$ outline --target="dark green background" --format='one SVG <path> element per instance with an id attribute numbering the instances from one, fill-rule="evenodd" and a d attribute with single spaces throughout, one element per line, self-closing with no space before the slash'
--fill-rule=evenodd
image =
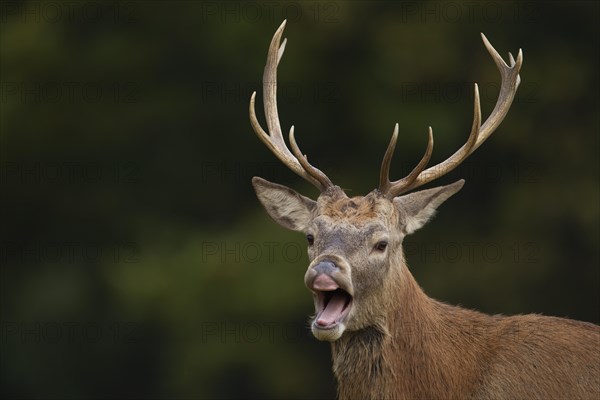
<path id="1" fill-rule="evenodd" d="M 440 162 L 466 141 L 472 118 L 472 83 L 480 83 L 484 117 L 492 110 L 500 77 L 478 34 L 483 31 L 502 55 L 523 48 L 522 84 L 508 117 L 497 131 L 461 168 L 440 180 L 440 184 L 466 177 L 465 188 L 442 206 L 436 219 L 405 242 L 408 264 L 425 291 L 435 298 L 492 313 L 541 313 L 599 322 L 598 6 L 596 2 L 267 2 L 136 1 L 124 2 L 29 2 L 3 2 L 0 17 L 2 255 L 1 284 L 1 381 L 3 398 L 321 398 L 335 395 L 328 345 L 312 339 L 306 324 L 313 302 L 302 281 L 307 262 L 303 235 L 282 230 L 267 217 L 252 192 L 250 177 L 257 174 L 316 197 L 316 191 L 278 163 L 252 132 L 247 114 L 251 91 L 259 90 L 269 39 L 284 18 L 288 18 L 286 53 L 280 65 L 280 118 L 285 132 L 294 123 L 297 140 L 310 159 L 351 195 L 365 194 L 377 185 L 380 162 L 395 122 L 400 122 L 400 139 L 392 171 L 394 177 L 407 173 L 425 150 L 427 125 L 433 126 L 436 143 L 432 162 Z"/>

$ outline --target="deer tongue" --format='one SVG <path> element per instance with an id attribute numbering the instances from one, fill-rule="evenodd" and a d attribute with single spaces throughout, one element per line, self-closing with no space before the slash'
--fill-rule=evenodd
<path id="1" fill-rule="evenodd" d="M 347 302 L 347 298 L 341 292 L 335 291 L 323 310 L 318 317 L 317 324 L 321 326 L 328 326 L 334 324 L 341 315 L 344 309 Z"/>

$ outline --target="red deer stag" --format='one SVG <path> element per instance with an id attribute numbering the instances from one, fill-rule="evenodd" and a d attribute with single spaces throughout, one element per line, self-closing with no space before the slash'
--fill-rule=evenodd
<path id="1" fill-rule="evenodd" d="M 483 41 L 501 74 L 499 98 L 490 116 L 482 124 L 477 84 L 474 89 L 474 117 L 470 134 L 465 144 L 449 158 L 438 165 L 425 169 L 432 153 L 433 137 L 430 127 L 427 149 L 420 162 L 405 178 L 389 181 L 389 171 L 398 133 L 396 125 L 381 166 L 379 187 L 363 197 L 349 197 L 321 171 L 312 165 L 297 146 L 293 125 L 288 136 L 292 151 L 285 144 L 278 116 L 276 93 L 276 73 L 286 42 L 280 44 L 285 20 L 274 35 L 269 48 L 263 79 L 264 106 L 269 134 L 263 130 L 255 114 L 255 92 L 251 97 L 249 110 L 251 123 L 260 140 L 290 169 L 317 187 L 321 192 L 316 202 L 287 187 L 254 176 L 252 183 L 260 201 L 270 216 L 283 227 L 305 233 L 310 264 L 305 275 L 305 283 L 314 296 L 315 315 L 311 322 L 312 332 L 317 339 L 331 342 L 333 370 L 338 382 L 338 396 L 343 399 L 600 399 L 600 328 L 594 324 L 541 315 L 493 316 L 445 304 L 428 297 L 416 282 L 407 267 L 402 248 L 403 238 L 423 226 L 442 203 L 461 189 L 464 179 L 445 186 L 407 193 L 453 170 L 487 139 L 506 116 L 520 82 L 519 71 L 524 57 L 520 49 L 516 61 L 509 52 L 509 66 L 482 34 Z"/>

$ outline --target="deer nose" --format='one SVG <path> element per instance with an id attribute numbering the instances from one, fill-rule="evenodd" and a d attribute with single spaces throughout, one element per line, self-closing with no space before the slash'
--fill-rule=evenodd
<path id="1" fill-rule="evenodd" d="M 333 291 L 340 287 L 334 280 L 332 276 L 339 272 L 339 268 L 334 262 L 324 260 L 320 261 L 308 270 L 305 276 L 305 282 L 308 288 L 312 290 L 325 291 Z"/>
<path id="2" fill-rule="evenodd" d="M 338 270 L 338 268 L 333 262 L 329 261 L 322 261 L 313 267 L 313 270 L 318 274 L 316 275 L 325 274 L 330 275 L 334 273 L 334 272 Z"/>

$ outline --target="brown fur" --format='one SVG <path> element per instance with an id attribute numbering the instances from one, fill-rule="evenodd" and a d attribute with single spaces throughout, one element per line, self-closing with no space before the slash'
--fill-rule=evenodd
<path id="1" fill-rule="evenodd" d="M 326 202 L 319 211 L 320 215 L 325 215 L 333 219 L 340 220 L 344 219 L 349 221 L 354 225 L 360 225 L 366 221 L 376 219 L 378 215 L 378 211 L 375 200 L 371 195 L 366 197 L 355 197 L 351 198 L 343 197 L 337 198 L 332 201 Z"/>
<path id="2" fill-rule="evenodd" d="M 535 315 L 513 316 L 491 316 L 438 302 L 426 296 L 406 269 L 404 275 L 393 280 L 397 289 L 389 292 L 397 306 L 389 311 L 384 327 L 387 332 L 371 328 L 344 334 L 339 340 L 332 343 L 333 369 L 338 382 L 339 399 L 597 399 L 600 394 L 600 331 L 596 325 L 565 319 Z"/>

